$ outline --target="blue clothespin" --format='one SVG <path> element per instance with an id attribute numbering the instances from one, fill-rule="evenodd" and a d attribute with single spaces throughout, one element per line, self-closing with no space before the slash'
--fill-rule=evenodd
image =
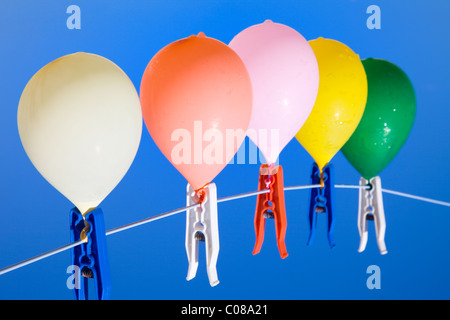
<path id="1" fill-rule="evenodd" d="M 323 213 L 327 214 L 328 224 L 328 239 L 330 247 L 332 248 L 336 245 L 333 238 L 334 218 L 334 211 L 333 207 L 334 199 L 334 170 L 332 164 L 329 164 L 324 167 L 322 177 L 321 176 L 319 166 L 314 162 L 312 169 L 311 180 L 311 184 L 320 184 L 324 186 L 320 188 L 312 188 L 310 196 L 309 221 L 310 225 L 310 234 L 307 245 L 311 245 L 315 235 L 316 229 L 317 213 Z"/>
<path id="2" fill-rule="evenodd" d="M 101 209 L 97 208 L 85 214 L 84 219 L 78 208 L 73 208 L 70 213 L 71 231 L 71 240 L 73 242 L 85 239 L 86 242 L 71 249 L 72 257 L 72 264 L 78 267 L 78 272 L 76 284 L 74 289 L 77 300 L 88 300 L 88 279 L 92 277 L 95 281 L 96 294 L 98 300 L 106 300 L 110 298 L 111 284 L 106 241 L 103 213 Z"/>

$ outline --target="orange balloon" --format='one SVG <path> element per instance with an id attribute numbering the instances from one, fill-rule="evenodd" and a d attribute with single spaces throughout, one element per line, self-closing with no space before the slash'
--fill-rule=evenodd
<path id="1" fill-rule="evenodd" d="M 194 190 L 198 190 L 212 181 L 232 159 L 244 140 L 250 120 L 252 105 L 252 87 L 249 75 L 242 60 L 228 45 L 200 33 L 174 42 L 161 49 L 150 61 L 143 75 L 140 90 L 140 97 L 144 120 L 151 137 L 164 155 L 187 180 Z"/>

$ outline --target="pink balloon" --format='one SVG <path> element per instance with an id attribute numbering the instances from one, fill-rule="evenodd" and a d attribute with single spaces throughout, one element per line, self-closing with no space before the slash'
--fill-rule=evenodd
<path id="1" fill-rule="evenodd" d="M 242 31 L 232 39 L 229 45 L 241 58 L 246 66 L 249 73 L 253 89 L 253 108 L 249 128 L 247 135 L 258 147 L 263 154 L 267 163 L 271 164 L 275 163 L 280 153 L 289 142 L 301 128 L 312 110 L 317 96 L 319 83 L 319 73 L 317 61 L 314 52 L 306 39 L 295 30 L 285 25 L 268 20 L 263 23 L 252 26 Z"/>

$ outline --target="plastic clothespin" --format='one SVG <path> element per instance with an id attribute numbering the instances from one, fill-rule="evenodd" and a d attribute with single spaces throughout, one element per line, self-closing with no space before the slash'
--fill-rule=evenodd
<path id="1" fill-rule="evenodd" d="M 107 248 L 103 213 L 100 207 L 86 213 L 84 217 L 76 207 L 70 211 L 70 218 L 71 240 L 73 242 L 85 239 L 86 242 L 71 249 L 72 260 L 72 264 L 79 267 L 78 278 L 77 284 L 74 289 L 77 300 L 88 300 L 88 279 L 92 277 L 95 281 L 96 294 L 98 300 L 106 300 L 110 298 L 111 286 L 110 272 L 107 254 Z"/>
<path id="2" fill-rule="evenodd" d="M 359 188 L 358 226 L 360 237 L 360 244 L 358 252 L 361 252 L 365 250 L 367 244 L 368 236 L 367 224 L 368 220 L 373 220 L 375 224 L 376 237 L 378 246 L 381 254 L 383 255 L 387 253 L 384 237 L 385 237 L 386 224 L 385 217 L 382 194 L 381 180 L 379 176 L 376 176 L 369 181 L 361 177 L 359 183 L 360 186 L 369 186 L 369 189 Z"/>
<path id="3" fill-rule="evenodd" d="M 216 184 L 211 183 L 196 192 L 188 183 L 187 188 L 187 206 L 191 206 L 200 203 L 200 206 L 187 210 L 186 219 L 186 239 L 185 243 L 189 264 L 187 278 L 188 282 L 196 276 L 198 265 L 198 259 L 199 241 L 205 242 L 207 271 L 209 281 L 211 286 L 215 286 L 219 283 L 216 266 L 219 252 L 219 244 L 217 198 Z"/>
<path id="4" fill-rule="evenodd" d="M 317 213 L 323 213 L 327 214 L 328 226 L 328 239 L 330 247 L 333 248 L 335 244 L 333 236 L 334 222 L 335 218 L 334 217 L 334 170 L 332 164 L 328 164 L 324 167 L 321 175 L 320 169 L 316 163 L 314 163 L 312 168 L 311 179 L 311 184 L 320 184 L 321 188 L 312 188 L 310 196 L 309 218 L 310 228 L 310 234 L 307 245 L 311 245 L 315 236 L 317 219 Z"/>
<path id="5" fill-rule="evenodd" d="M 275 220 L 275 225 L 278 248 L 282 259 L 286 258 L 288 255 L 285 243 L 285 238 L 287 226 L 284 192 L 283 171 L 281 166 L 277 166 L 263 164 L 260 168 L 258 191 L 270 189 L 269 193 L 257 194 L 257 202 L 254 221 L 256 236 L 256 243 L 253 251 L 253 255 L 257 254 L 260 252 L 262 244 L 264 240 L 265 220 L 269 218 Z"/>

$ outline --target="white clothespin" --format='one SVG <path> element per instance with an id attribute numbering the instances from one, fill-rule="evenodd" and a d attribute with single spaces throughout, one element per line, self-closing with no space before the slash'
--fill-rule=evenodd
<path id="1" fill-rule="evenodd" d="M 216 266 L 219 250 L 218 218 L 217 215 L 217 198 L 216 185 L 211 182 L 197 193 L 188 183 L 187 188 L 187 206 L 198 204 L 200 201 L 201 205 L 192 209 L 188 209 L 186 213 L 186 239 L 185 243 L 189 264 L 187 278 L 188 282 L 196 276 L 198 265 L 198 257 L 199 241 L 205 241 L 207 271 L 209 280 L 211 286 L 215 286 L 219 283 Z"/>
<path id="2" fill-rule="evenodd" d="M 367 221 L 374 219 L 377 243 L 381 254 L 383 255 L 387 253 L 384 237 L 385 237 L 386 224 L 383 203 L 381 181 L 380 177 L 376 176 L 369 181 L 361 177 L 359 184 L 361 186 L 370 186 L 370 189 L 359 188 L 358 228 L 361 240 L 358 252 L 361 252 L 365 250 L 368 238 Z"/>

